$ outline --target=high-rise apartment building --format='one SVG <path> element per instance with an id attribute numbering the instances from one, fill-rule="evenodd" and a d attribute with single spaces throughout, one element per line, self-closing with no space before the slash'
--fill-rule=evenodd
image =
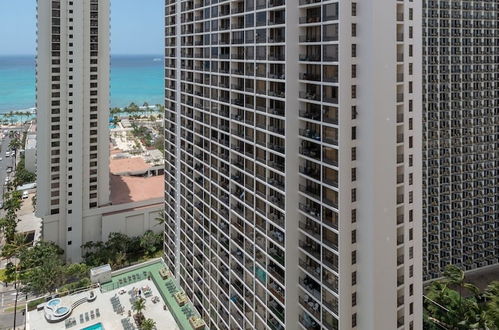
<path id="1" fill-rule="evenodd" d="M 38 120 L 37 135 L 37 214 L 43 218 L 43 238 L 55 242 L 65 250 L 69 260 L 78 260 L 81 256 L 80 249 L 84 236 L 100 230 L 100 226 L 83 226 L 84 221 L 92 224 L 96 219 L 98 207 L 109 203 L 109 135 L 108 123 L 109 103 L 109 0 L 38 0 L 37 95 Z"/>
<path id="2" fill-rule="evenodd" d="M 165 69 L 166 108 L 165 117 L 165 260 L 211 329 L 422 329 L 422 264 L 421 123 L 422 3 L 411 0 L 324 1 L 310 0 L 166 0 Z"/>
<path id="3" fill-rule="evenodd" d="M 428 280 L 441 276 L 446 266 L 452 264 L 470 270 L 497 263 L 499 252 L 499 232 L 497 222 L 499 215 L 499 173 L 498 169 L 499 159 L 499 87 L 498 83 L 499 25 L 499 4 L 495 1 L 484 0 L 462 1 L 424 0 L 424 150 L 424 209 L 424 278 Z"/>

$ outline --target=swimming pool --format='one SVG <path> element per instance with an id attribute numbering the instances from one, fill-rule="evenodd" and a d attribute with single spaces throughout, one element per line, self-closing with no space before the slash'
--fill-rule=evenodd
<path id="1" fill-rule="evenodd" d="M 92 325 L 81 330 L 104 330 L 103 325 L 102 327 L 102 323 L 99 322 L 99 323 Z"/>

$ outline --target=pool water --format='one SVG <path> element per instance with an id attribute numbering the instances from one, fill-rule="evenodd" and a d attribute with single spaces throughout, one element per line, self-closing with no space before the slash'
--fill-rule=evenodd
<path id="1" fill-rule="evenodd" d="M 99 323 L 92 325 L 81 330 L 104 330 L 103 325 L 102 327 L 102 323 L 99 322 Z"/>
<path id="2" fill-rule="evenodd" d="M 56 314 L 57 314 L 61 315 L 66 313 L 70 310 L 66 307 L 60 307 L 56 310 Z"/>
<path id="3" fill-rule="evenodd" d="M 49 305 L 47 306 L 53 307 L 59 304 L 60 304 L 60 299 L 56 298 L 58 299 L 54 299 L 50 300 L 47 304 Z"/>

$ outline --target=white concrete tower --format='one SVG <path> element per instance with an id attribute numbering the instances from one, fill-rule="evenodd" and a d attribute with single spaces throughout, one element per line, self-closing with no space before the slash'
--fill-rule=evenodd
<path id="1" fill-rule="evenodd" d="M 93 221 L 92 216 L 96 209 L 109 203 L 109 131 L 108 127 L 109 99 L 109 73 L 110 69 L 109 46 L 109 0 L 46 0 L 38 2 L 37 97 L 38 120 L 37 133 L 37 215 L 43 218 L 43 239 L 55 242 L 65 250 L 67 259 L 71 261 L 77 261 L 81 258 L 80 247 L 86 236 L 96 235 L 91 230 L 100 231 L 100 225 L 83 227 L 83 221 Z"/>
<path id="2" fill-rule="evenodd" d="M 211 329 L 422 329 L 421 285 L 421 62 L 421 2 L 409 0 L 220 0 L 166 0 L 165 59 L 165 217 L 165 260 Z"/>

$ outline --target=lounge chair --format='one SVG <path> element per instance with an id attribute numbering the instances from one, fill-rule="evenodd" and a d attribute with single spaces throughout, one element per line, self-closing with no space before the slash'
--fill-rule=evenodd
<path id="1" fill-rule="evenodd" d="M 99 317 L 100 317 L 100 311 L 98 307 L 95 311 L 96 312 L 96 316 Z"/>
<path id="2" fill-rule="evenodd" d="M 80 323 L 84 323 L 84 319 L 83 314 L 80 314 Z"/>
<path id="3" fill-rule="evenodd" d="M 94 310 L 92 310 L 91 309 L 90 314 L 92 321 L 95 317 L 95 315 Z"/>
<path id="4" fill-rule="evenodd" d="M 89 321 L 89 317 L 88 312 L 85 312 L 85 319 L 87 323 Z"/>

